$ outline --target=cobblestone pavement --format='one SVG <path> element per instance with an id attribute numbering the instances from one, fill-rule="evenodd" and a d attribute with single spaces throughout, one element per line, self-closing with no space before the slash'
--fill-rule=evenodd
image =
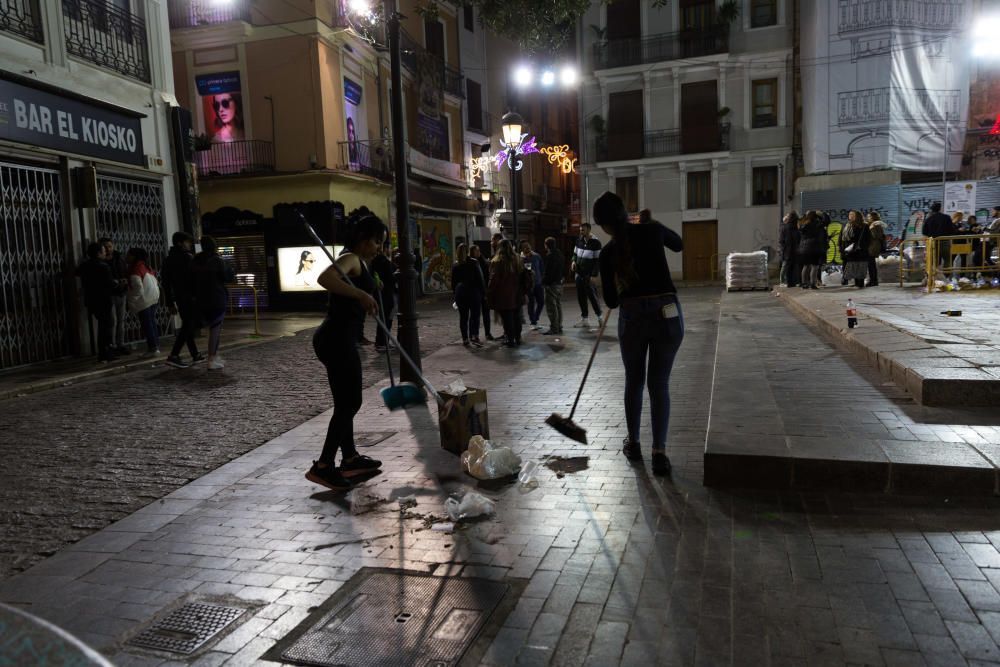
<path id="1" fill-rule="evenodd" d="M 358 429 L 392 434 L 367 452 L 385 461 L 384 471 L 347 497 L 322 491 L 301 479 L 326 429 L 327 415 L 320 415 L 1 584 L 0 601 L 19 604 L 77 634 L 121 665 L 176 665 L 181 662 L 122 645 L 145 622 L 184 600 L 240 601 L 253 609 L 246 622 L 188 662 L 200 665 L 276 664 L 261 657 L 362 567 L 400 567 L 424 573 L 505 580 L 524 584 L 516 605 L 473 659 L 483 666 L 532 665 L 979 665 L 1000 663 L 1000 501 L 870 495 L 727 492 L 703 488 L 696 452 L 708 418 L 719 290 L 684 290 L 682 297 L 688 330 L 672 385 L 675 407 L 668 452 L 678 466 L 671 480 L 652 477 L 646 465 L 628 465 L 619 452 L 624 429 L 620 411 L 622 375 L 614 337 L 602 344 L 577 420 L 588 430 L 589 445 L 572 444 L 541 423 L 552 410 L 566 412 L 594 335 L 574 330 L 558 341 L 533 337 L 518 351 L 490 347 L 479 352 L 448 345 L 426 360 L 425 369 L 446 381 L 460 374 L 469 385 L 489 388 L 491 437 L 527 458 L 543 460 L 536 490 L 513 484 L 480 483 L 460 473 L 456 457 L 439 447 L 433 408 L 388 413 L 377 398 L 378 386 L 367 389 Z M 476 490 L 497 501 L 495 517 L 460 525 L 453 535 L 428 529 L 443 513 L 447 495 Z M 805 329 L 784 308 L 765 308 L 758 335 L 833 357 L 840 351 Z M 859 387 L 871 373 L 851 362 L 839 370 L 822 367 L 829 402 L 850 401 L 838 389 Z M 764 360 L 772 372 L 816 380 L 801 363 L 822 363 L 808 355 L 780 356 L 773 347 Z M 402 511 L 396 500 L 413 494 L 418 506 Z M 803 419 L 824 409 L 824 405 L 802 405 Z M 881 391 L 872 384 L 859 399 Z"/>
<path id="2" fill-rule="evenodd" d="M 0 579 L 22 569 L 178 488 L 323 411 L 331 405 L 330 391 L 321 364 L 314 358 L 310 331 L 226 353 L 227 369 L 221 374 L 209 374 L 203 366 L 185 370 L 157 367 L 3 401 L 0 405 L 0 455 L 4 463 L 0 472 Z M 450 302 L 440 299 L 420 301 L 422 351 L 428 354 L 458 335 Z M 366 386 L 386 377 L 385 360 L 369 348 L 363 355 Z M 373 322 L 368 321 L 368 336 L 373 339 Z"/>

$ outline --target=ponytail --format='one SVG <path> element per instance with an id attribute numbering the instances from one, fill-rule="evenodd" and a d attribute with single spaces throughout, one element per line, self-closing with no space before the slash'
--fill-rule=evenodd
<path id="1" fill-rule="evenodd" d="M 628 232 L 630 223 L 624 203 L 618 195 L 606 191 L 594 204 L 594 219 L 604 228 L 609 229 L 615 242 L 614 267 L 614 274 L 617 293 L 622 293 L 635 285 L 639 279 L 634 266 L 633 252 Z M 646 224 L 660 224 L 651 222 Z"/>

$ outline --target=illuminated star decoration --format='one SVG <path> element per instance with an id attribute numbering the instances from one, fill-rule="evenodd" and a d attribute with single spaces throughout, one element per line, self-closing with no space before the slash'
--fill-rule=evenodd
<path id="1" fill-rule="evenodd" d="M 568 174 L 576 172 L 575 164 L 578 160 L 572 157 L 568 145 L 561 145 L 557 146 L 551 146 L 539 149 L 539 152 L 546 155 L 550 164 L 557 164 L 562 173 Z"/>
<path id="2" fill-rule="evenodd" d="M 523 161 L 518 156 L 540 152 L 536 144 L 536 138 L 533 136 L 525 141 L 528 133 L 521 134 L 521 140 L 515 150 L 513 155 L 510 155 L 510 150 L 506 149 L 500 150 L 495 157 L 498 171 L 503 165 L 505 161 L 509 169 L 514 170 L 521 170 L 523 166 Z"/>

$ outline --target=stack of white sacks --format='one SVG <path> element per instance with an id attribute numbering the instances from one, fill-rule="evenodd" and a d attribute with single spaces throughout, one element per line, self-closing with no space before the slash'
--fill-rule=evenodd
<path id="1" fill-rule="evenodd" d="M 767 252 L 762 251 L 747 253 L 731 253 L 727 256 L 726 269 L 726 281 L 727 289 L 734 290 L 767 289 L 769 285 L 768 277 Z"/>

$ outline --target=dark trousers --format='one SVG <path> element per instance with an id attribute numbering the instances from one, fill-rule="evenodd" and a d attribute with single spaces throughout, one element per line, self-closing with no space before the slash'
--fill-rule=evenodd
<path id="1" fill-rule="evenodd" d="M 780 271 L 780 282 L 784 283 L 789 287 L 793 287 L 799 285 L 799 273 L 801 269 L 801 265 L 795 257 L 790 257 L 782 261 Z"/>
<path id="2" fill-rule="evenodd" d="M 155 318 L 156 306 L 153 305 L 137 313 L 143 335 L 146 339 L 147 345 L 147 350 L 152 352 L 158 349 L 159 336 L 158 327 Z"/>
<path id="3" fill-rule="evenodd" d="M 469 295 L 460 296 L 456 298 L 456 303 L 458 307 L 460 331 L 463 341 L 473 338 L 478 338 L 479 334 L 479 328 L 480 308 L 482 301 L 481 295 L 477 292 Z"/>
<path id="4" fill-rule="evenodd" d="M 114 309 L 110 303 L 106 307 L 102 307 L 90 309 L 90 314 L 95 318 L 97 326 L 97 352 L 99 360 L 109 360 L 111 357 L 112 337 L 114 326 Z"/>
<path id="5" fill-rule="evenodd" d="M 313 344 L 317 356 L 326 368 L 334 405 L 333 413 L 319 461 L 329 465 L 335 465 L 335 455 L 339 449 L 343 459 L 352 458 L 357 452 L 354 441 L 353 421 L 362 404 L 362 372 L 360 356 L 355 343 L 355 333 L 342 323 L 333 323 L 327 320 L 314 335 Z"/>
<path id="6" fill-rule="evenodd" d="M 868 284 L 871 286 L 876 286 L 879 284 L 878 267 L 876 258 L 872 257 L 868 259 Z"/>
<path id="7" fill-rule="evenodd" d="M 488 337 L 492 335 L 491 330 L 491 312 L 487 300 L 483 299 L 481 302 L 481 310 L 482 314 L 483 330 L 486 336 Z"/>
<path id="8" fill-rule="evenodd" d="M 545 308 L 545 294 L 544 287 L 539 284 L 532 287 L 528 294 L 528 317 L 532 325 L 536 325 L 543 309 Z"/>
<path id="9" fill-rule="evenodd" d="M 594 312 L 597 317 L 601 316 L 602 312 L 597 299 L 596 289 L 591 283 L 589 276 L 584 276 L 577 274 L 575 278 L 578 300 L 582 318 L 588 317 L 588 299 L 593 308 Z"/>
<path id="10" fill-rule="evenodd" d="M 498 310 L 503 323 L 504 333 L 508 344 L 515 343 L 520 343 L 522 334 L 522 325 L 519 314 L 519 309 Z"/>
<path id="11" fill-rule="evenodd" d="M 395 294 L 383 294 L 379 303 L 380 313 L 380 317 L 391 332 L 393 319 L 395 314 Z M 387 346 L 389 341 L 385 331 L 381 327 L 376 324 L 375 344 L 379 346 Z"/>
<path id="12" fill-rule="evenodd" d="M 175 340 L 171 352 L 171 356 L 178 356 L 185 344 L 192 358 L 197 357 L 198 351 L 195 339 L 195 333 L 198 324 L 196 310 L 193 304 L 181 304 L 177 304 L 179 314 L 181 319 L 181 326 L 175 335 Z"/>
<path id="13" fill-rule="evenodd" d="M 619 310 L 618 333 L 625 372 L 625 412 L 628 435 L 632 442 L 638 443 L 643 399 L 643 386 L 648 386 L 652 424 L 653 450 L 663 450 L 666 443 L 670 412 L 669 381 L 673 363 L 684 336 L 683 316 L 676 295 L 658 297 L 625 299 Z M 663 307 L 676 305 L 676 317 L 663 318 Z"/>

